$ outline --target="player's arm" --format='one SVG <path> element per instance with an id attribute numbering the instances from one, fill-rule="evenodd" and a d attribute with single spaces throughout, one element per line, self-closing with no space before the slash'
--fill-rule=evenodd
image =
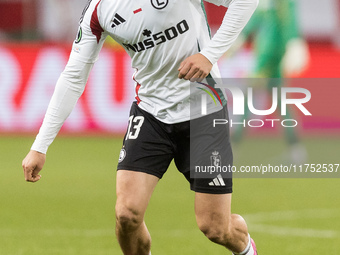
<path id="1" fill-rule="evenodd" d="M 55 138 L 65 121 L 72 111 L 78 100 L 84 91 L 87 80 L 94 63 L 97 58 L 106 36 L 104 32 L 101 28 L 98 16 L 99 9 L 97 3 L 100 1 L 98 0 L 92 2 L 84 11 L 80 28 L 77 39 L 74 43 L 70 57 L 65 69 L 60 76 L 57 82 L 55 89 L 44 118 L 42 125 L 30 151 L 25 158 L 22 163 L 23 168 L 26 181 L 35 182 L 39 180 L 41 176 L 39 174 L 44 165 L 48 148 Z M 97 16 L 97 19 L 92 18 Z"/>
<path id="2" fill-rule="evenodd" d="M 255 34 L 260 27 L 261 26 L 261 22 L 263 18 L 263 12 L 258 8 L 254 13 L 249 21 L 242 31 L 241 33 L 236 40 L 227 51 L 227 56 L 230 57 L 234 56 L 245 44 L 253 34 Z"/>
<path id="3" fill-rule="evenodd" d="M 70 59 L 65 69 L 59 78 L 44 118 L 43 123 L 33 144 L 30 151 L 23 161 L 22 164 L 26 181 L 34 182 L 40 179 L 39 173 L 44 165 L 46 157 L 45 155 L 49 146 L 53 141 L 65 121 L 71 112 L 80 96 L 84 90 L 88 75 L 93 64 L 83 63 L 73 59 Z"/>
<path id="4" fill-rule="evenodd" d="M 207 46 L 208 47 L 203 48 L 201 52 L 187 58 L 180 64 L 178 77 L 188 80 L 202 80 L 209 74 L 213 66 L 218 60 L 231 46 L 235 41 L 247 23 L 254 12 L 258 4 L 258 0 L 209 0 L 207 1 L 217 5 L 222 5 L 228 8 L 221 25 L 217 32 Z"/>

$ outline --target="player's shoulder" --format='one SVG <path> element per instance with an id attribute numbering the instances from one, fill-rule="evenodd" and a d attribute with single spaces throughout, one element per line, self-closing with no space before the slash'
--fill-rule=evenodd
<path id="1" fill-rule="evenodd" d="M 233 1 L 231 0 L 203 0 L 205 1 L 213 4 L 219 6 L 225 6 L 225 7 L 229 6 L 229 4 Z"/>
<path id="2" fill-rule="evenodd" d="M 89 0 L 85 6 L 84 7 L 81 19 L 81 23 L 84 21 L 85 24 L 89 25 L 94 22 L 96 21 L 100 23 L 105 23 L 105 22 L 107 18 L 111 19 L 110 13 L 124 0 Z"/>
<path id="3" fill-rule="evenodd" d="M 113 18 L 109 15 L 112 15 L 113 12 L 123 9 L 130 5 L 131 5 L 130 1 L 122 0 L 94 0 L 95 11 L 97 12 L 98 16 L 99 16 L 103 19 L 108 18 Z"/>
<path id="4" fill-rule="evenodd" d="M 107 11 L 110 11 L 110 7 L 115 7 L 113 6 L 118 5 L 124 1 L 122 0 L 89 0 L 85 6 L 85 11 L 86 9 L 97 10 L 95 11 L 99 10 L 104 13 Z"/>
<path id="5" fill-rule="evenodd" d="M 112 8 L 114 7 L 126 5 L 126 0 L 95 0 L 96 4 L 102 11 L 109 11 L 111 7 Z"/>

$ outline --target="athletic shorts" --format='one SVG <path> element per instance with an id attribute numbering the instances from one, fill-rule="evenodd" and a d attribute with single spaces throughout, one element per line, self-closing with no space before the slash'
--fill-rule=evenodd
<path id="1" fill-rule="evenodd" d="M 190 184 L 190 189 L 196 192 L 216 194 L 221 194 L 232 193 L 232 179 L 230 174 L 228 176 L 215 173 L 212 174 L 206 173 L 195 178 L 195 169 L 204 170 L 203 166 L 213 166 L 223 160 L 223 165 L 227 165 L 232 166 L 233 158 L 229 136 L 229 125 L 221 125 L 222 132 L 217 135 L 212 125 L 213 119 L 221 119 L 228 120 L 228 114 L 226 105 L 221 111 L 193 120 L 174 124 L 167 124 L 157 120 L 154 116 L 139 108 L 135 101 L 131 107 L 128 128 L 124 138 L 123 145 L 121 150 L 117 169 L 134 171 L 147 173 L 155 176 L 161 179 L 164 174 L 167 170 L 172 160 L 174 160 L 177 169 L 183 174 Z M 192 128 L 193 132 L 190 132 L 190 125 L 199 129 Z"/>

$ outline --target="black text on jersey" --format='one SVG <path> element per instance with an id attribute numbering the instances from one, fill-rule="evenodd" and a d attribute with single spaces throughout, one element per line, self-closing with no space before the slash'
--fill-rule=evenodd
<path id="1" fill-rule="evenodd" d="M 140 42 L 133 44 L 127 44 L 123 43 L 124 47 L 129 51 L 131 50 L 135 52 L 141 52 L 154 47 L 161 44 L 171 40 L 188 31 L 189 31 L 189 26 L 186 20 L 183 20 L 176 25 L 157 33 L 153 34 L 150 30 L 146 29 L 144 30 L 142 35 L 146 36 L 148 38 Z"/>

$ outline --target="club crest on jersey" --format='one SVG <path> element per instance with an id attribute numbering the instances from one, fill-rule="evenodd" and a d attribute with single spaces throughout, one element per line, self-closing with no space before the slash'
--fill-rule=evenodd
<path id="1" fill-rule="evenodd" d="M 154 8 L 159 9 L 157 10 L 164 9 L 168 4 L 169 0 L 151 0 L 151 3 Z"/>

